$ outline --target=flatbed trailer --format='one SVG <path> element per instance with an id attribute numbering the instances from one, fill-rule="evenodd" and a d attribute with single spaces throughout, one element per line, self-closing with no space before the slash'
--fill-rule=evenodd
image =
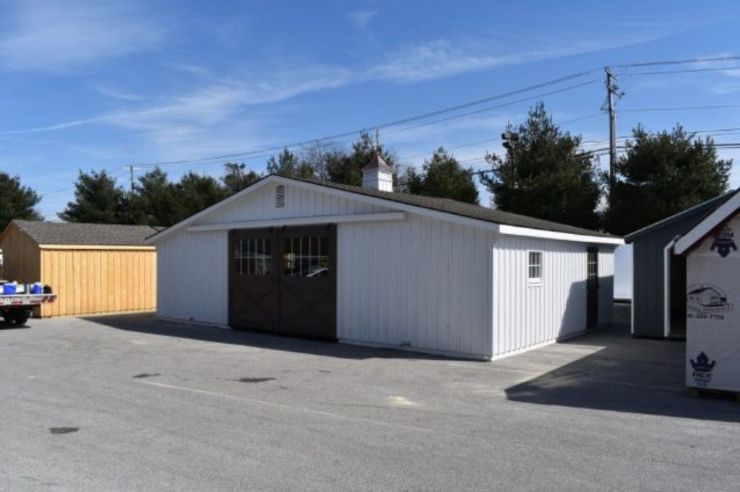
<path id="1" fill-rule="evenodd" d="M 6 295 L 0 294 L 0 311 L 6 324 L 18 326 L 24 325 L 31 315 L 34 308 L 43 304 L 55 302 L 57 295 L 50 293 L 45 293 L 41 294 L 20 294 Z"/>

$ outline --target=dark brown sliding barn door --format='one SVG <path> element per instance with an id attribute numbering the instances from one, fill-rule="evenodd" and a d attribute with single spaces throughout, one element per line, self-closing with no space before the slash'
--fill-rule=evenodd
<path id="1" fill-rule="evenodd" d="M 287 228 L 280 233 L 281 270 L 278 326 L 280 331 L 286 333 L 336 339 L 336 228 L 332 226 L 311 226 L 313 227 Z"/>
<path id="2" fill-rule="evenodd" d="M 268 229 L 234 231 L 230 232 L 229 273 L 229 325 L 236 328 L 244 328 L 265 331 L 275 331 L 275 324 L 277 308 L 276 267 L 275 258 L 277 246 L 273 230 Z"/>
<path id="3" fill-rule="evenodd" d="M 231 327 L 336 339 L 336 226 L 320 226 L 231 231 L 230 235 L 229 298 L 229 323 Z"/>

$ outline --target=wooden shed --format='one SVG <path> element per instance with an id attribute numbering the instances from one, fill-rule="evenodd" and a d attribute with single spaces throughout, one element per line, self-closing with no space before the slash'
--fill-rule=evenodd
<path id="1" fill-rule="evenodd" d="M 50 285 L 58 296 L 57 303 L 43 306 L 35 315 L 43 317 L 141 311 L 151 311 L 156 309 L 156 248 L 145 243 L 145 239 L 158 231 L 150 226 L 67 223 L 13 220 L 0 235 L 0 244 L 4 257 L 3 278 L 24 283 L 38 281 Z"/>

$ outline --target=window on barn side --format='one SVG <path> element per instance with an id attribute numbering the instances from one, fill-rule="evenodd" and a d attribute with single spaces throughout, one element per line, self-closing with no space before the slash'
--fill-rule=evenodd
<path id="1" fill-rule="evenodd" d="M 530 283 L 542 283 L 542 252 L 538 251 L 528 251 L 528 279 Z"/>

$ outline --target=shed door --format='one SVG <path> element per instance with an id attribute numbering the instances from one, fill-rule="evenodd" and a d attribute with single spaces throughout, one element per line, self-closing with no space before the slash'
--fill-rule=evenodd
<path id="1" fill-rule="evenodd" d="M 598 325 L 599 286 L 598 265 L 598 247 L 588 247 L 587 252 L 587 328 L 593 328 Z"/>
<path id="2" fill-rule="evenodd" d="M 276 243 L 273 229 L 231 231 L 230 233 L 229 276 L 229 325 L 238 328 L 246 328 L 264 331 L 274 331 L 277 308 L 277 293 L 275 263 Z"/>
<path id="3" fill-rule="evenodd" d="M 314 227 L 286 228 L 280 234 L 281 272 L 279 294 L 279 305 L 278 330 L 285 333 L 331 338 L 336 338 L 336 226 L 312 226 Z"/>
<path id="4" fill-rule="evenodd" d="M 312 226 L 303 227 L 232 231 L 230 238 L 229 297 L 229 323 L 231 327 L 336 339 L 336 226 Z"/>

